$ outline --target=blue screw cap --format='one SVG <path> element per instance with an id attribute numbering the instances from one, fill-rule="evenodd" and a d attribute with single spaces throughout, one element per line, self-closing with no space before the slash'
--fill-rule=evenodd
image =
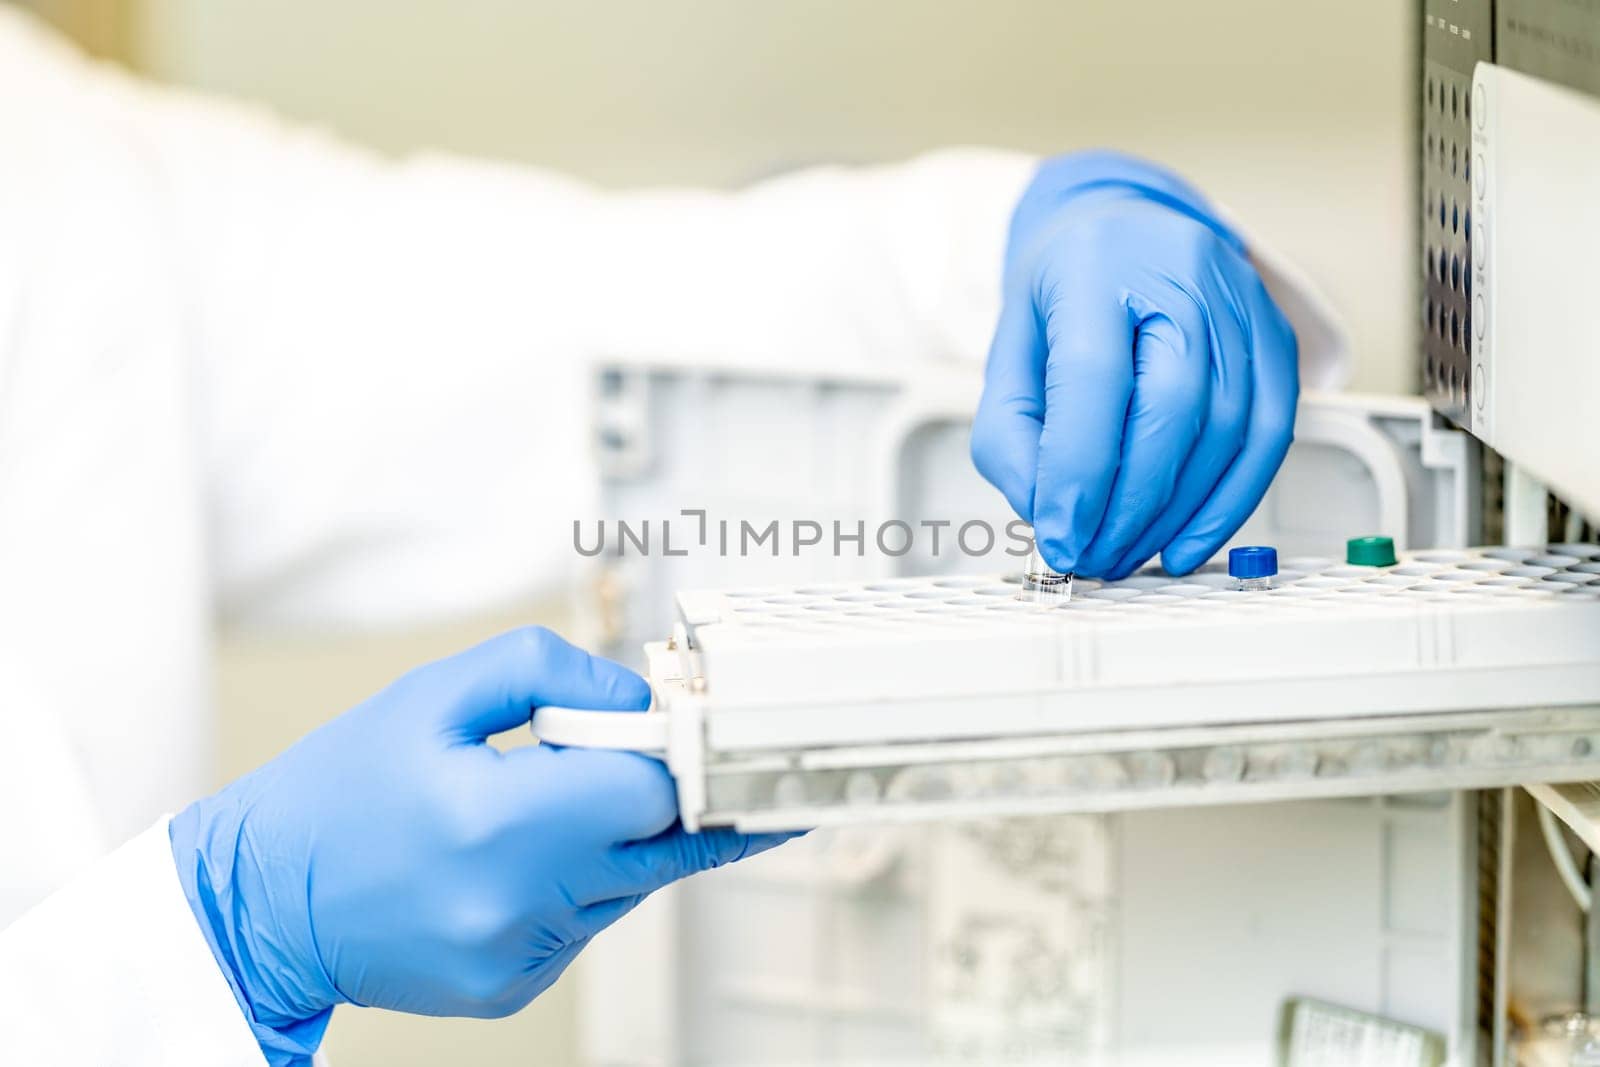
<path id="1" fill-rule="evenodd" d="M 1250 546 L 1231 549 L 1228 556 L 1228 572 L 1231 577 L 1239 579 L 1248 579 L 1272 577 L 1279 573 L 1276 549 L 1268 546 Z"/>

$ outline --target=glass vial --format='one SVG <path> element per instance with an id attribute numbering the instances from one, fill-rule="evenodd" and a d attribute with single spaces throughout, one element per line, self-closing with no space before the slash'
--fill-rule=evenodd
<path id="1" fill-rule="evenodd" d="M 1046 607 L 1067 603 L 1071 599 L 1074 574 L 1055 571 L 1046 564 L 1036 545 L 1029 555 L 1023 574 L 1022 589 L 1017 596 L 1017 600 Z"/>

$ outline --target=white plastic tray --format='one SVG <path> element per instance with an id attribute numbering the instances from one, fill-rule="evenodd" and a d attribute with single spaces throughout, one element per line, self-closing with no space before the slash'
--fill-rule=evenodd
<path id="1" fill-rule="evenodd" d="M 1600 775 L 1600 546 L 1553 546 L 1406 553 L 1393 568 L 1356 567 L 1316 558 L 1287 559 L 1271 591 L 1242 592 L 1215 566 L 1180 580 L 1150 570 L 1112 584 L 1080 580 L 1070 603 L 1046 609 L 1016 600 L 1018 585 L 1004 577 L 905 579 L 868 583 L 683 593 L 676 640 L 649 649 L 657 706 L 643 717 L 550 710 L 535 719 L 536 732 L 555 743 L 631 748 L 663 755 L 678 780 L 684 823 L 765 829 L 913 818 L 1032 813 L 1436 789 Z"/>

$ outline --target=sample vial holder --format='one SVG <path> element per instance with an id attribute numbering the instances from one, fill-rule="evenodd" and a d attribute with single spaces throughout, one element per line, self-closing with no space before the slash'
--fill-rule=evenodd
<path id="1" fill-rule="evenodd" d="M 1151 569 L 1114 583 L 1078 578 L 1071 601 L 1053 609 L 1016 601 L 1017 582 L 998 578 L 949 578 L 682 593 L 673 640 L 646 647 L 657 705 L 642 717 L 540 708 L 534 730 L 547 741 L 649 751 L 664 759 L 677 780 L 684 825 L 766 830 L 895 820 L 1087 811 L 1465 788 L 1600 778 L 1600 545 L 1550 546 L 1408 553 L 1390 567 L 1351 566 L 1327 559 L 1286 558 L 1268 591 L 1244 591 L 1217 565 L 1178 580 Z"/>

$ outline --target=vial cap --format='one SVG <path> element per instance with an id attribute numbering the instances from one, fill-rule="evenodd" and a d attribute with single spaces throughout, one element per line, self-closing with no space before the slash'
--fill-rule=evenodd
<path id="1" fill-rule="evenodd" d="M 1231 549 L 1228 556 L 1228 572 L 1231 577 L 1241 579 L 1261 578 L 1275 576 L 1278 571 L 1277 554 L 1275 548 L 1267 546 L 1250 546 Z"/>
<path id="2" fill-rule="evenodd" d="M 1369 536 L 1350 539 L 1347 543 L 1347 563 L 1351 565 L 1379 567 L 1393 566 L 1397 561 L 1393 538 L 1380 536 Z"/>

